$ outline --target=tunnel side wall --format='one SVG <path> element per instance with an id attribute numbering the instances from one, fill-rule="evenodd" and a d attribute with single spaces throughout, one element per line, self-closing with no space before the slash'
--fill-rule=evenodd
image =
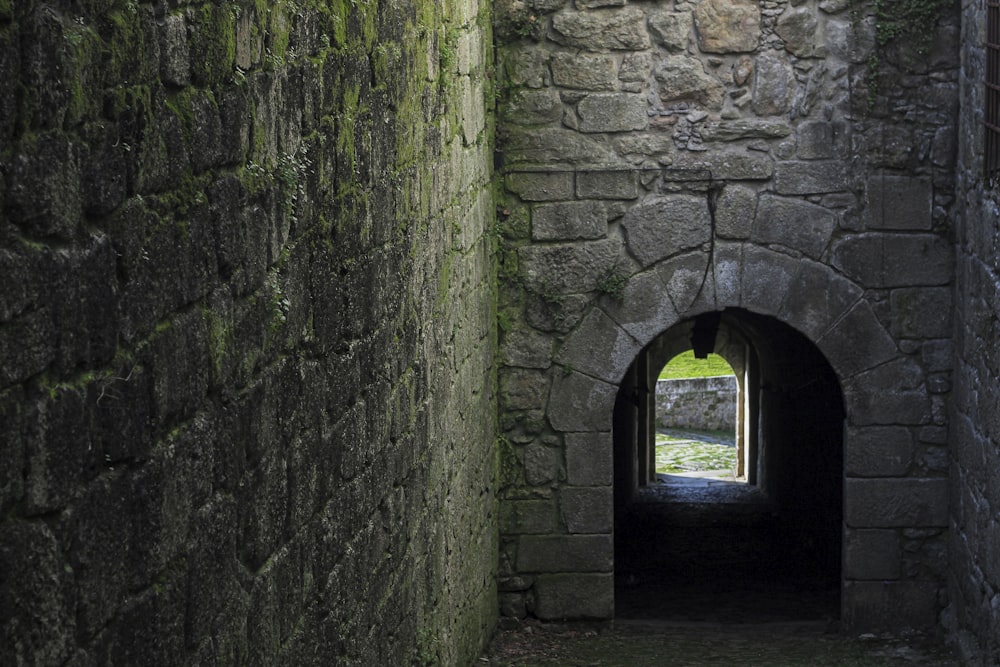
<path id="1" fill-rule="evenodd" d="M 986 32 L 985 4 L 977 3 L 963 4 L 963 84 L 960 97 L 962 115 L 958 143 L 958 195 L 961 206 L 957 221 L 957 270 L 955 334 L 956 363 L 951 418 L 952 481 L 949 554 L 951 562 L 950 587 L 952 606 L 947 620 L 967 665 L 1000 664 L 1000 567 L 997 512 L 1000 507 L 1000 388 L 1000 327 L 1000 246 L 1000 200 L 996 187 L 983 177 L 985 52 Z"/>
<path id="2" fill-rule="evenodd" d="M 815 344 L 832 366 L 845 396 L 843 622 L 852 630 L 935 626 L 945 601 L 947 505 L 947 432 L 954 264 L 949 211 L 954 202 L 955 127 L 958 68 L 958 18 L 951 12 L 937 14 L 928 48 L 918 53 L 917 41 L 877 48 L 875 13 L 836 2 L 778 3 L 763 10 L 757 2 L 706 0 L 696 4 L 549 2 L 498 4 L 499 59 L 507 89 L 500 106 L 500 150 L 508 200 L 501 211 L 500 385 L 502 450 L 501 599 L 504 614 L 605 617 L 613 615 L 612 411 L 625 371 L 644 347 L 670 327 L 702 312 L 737 307 L 787 323 Z"/>
<path id="3" fill-rule="evenodd" d="M 494 278 L 490 260 L 492 121 L 486 98 L 491 6 L 474 0 L 83 1 L 0 1 L 0 528 L 0 664 L 469 664 L 490 636 L 496 616 Z"/>

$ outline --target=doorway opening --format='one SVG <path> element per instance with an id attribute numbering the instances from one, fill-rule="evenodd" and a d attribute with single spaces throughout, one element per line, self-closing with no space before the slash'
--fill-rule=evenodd
<path id="1" fill-rule="evenodd" d="M 712 352 L 699 359 L 692 349 L 672 357 L 660 371 L 655 383 L 655 470 L 658 480 L 668 484 L 709 485 L 730 482 L 746 482 L 747 454 L 737 446 L 737 405 L 739 401 L 739 384 L 732 368 L 722 356 Z"/>
<path id="2" fill-rule="evenodd" d="M 637 357 L 620 384 L 614 415 L 616 617 L 650 616 L 691 620 L 823 620 L 834 623 L 840 612 L 844 403 L 837 376 L 819 350 L 799 332 L 775 319 L 735 308 L 681 321 L 652 341 Z M 655 382 L 666 361 L 691 349 L 702 355 L 706 350 L 723 356 L 736 377 L 737 393 L 734 438 L 742 467 L 735 479 L 714 484 L 685 485 L 665 483 L 656 470 L 656 431 Z"/>

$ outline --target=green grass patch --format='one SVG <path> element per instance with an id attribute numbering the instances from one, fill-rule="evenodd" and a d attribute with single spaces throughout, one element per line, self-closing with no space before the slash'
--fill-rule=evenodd
<path id="1" fill-rule="evenodd" d="M 659 379 L 671 379 L 694 378 L 733 375 L 733 371 L 725 359 L 716 354 L 709 354 L 707 359 L 695 359 L 693 350 L 689 350 L 674 357 L 666 364 L 659 375 Z"/>
<path id="2" fill-rule="evenodd" d="M 737 461 L 737 450 L 735 445 L 719 444 L 657 432 L 656 437 L 656 472 L 666 474 L 706 471 L 718 471 L 723 470 L 735 473 Z"/>

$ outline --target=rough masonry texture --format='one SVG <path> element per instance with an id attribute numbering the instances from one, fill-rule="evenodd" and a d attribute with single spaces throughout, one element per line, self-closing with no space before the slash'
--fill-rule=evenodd
<path id="1" fill-rule="evenodd" d="M 510 88 L 500 108 L 503 131 L 500 147 L 507 198 L 502 214 L 500 380 L 502 450 L 501 599 L 503 614 L 608 618 L 614 612 L 612 497 L 630 483 L 617 452 L 646 433 L 644 422 L 619 418 L 651 393 L 645 368 L 663 347 L 686 341 L 682 330 L 703 314 L 725 314 L 729 333 L 745 335 L 769 361 L 758 401 L 787 424 L 794 414 L 777 406 L 802 394 L 809 383 L 782 369 L 780 336 L 791 336 L 769 322 L 788 324 L 830 366 L 846 418 L 827 429 L 843 448 L 824 487 L 844 562 L 840 572 L 842 623 L 852 629 L 933 628 L 939 621 L 947 596 L 949 432 L 955 273 L 954 231 L 956 140 L 954 100 L 959 89 L 958 16 L 945 6 L 925 53 L 915 43 L 877 52 L 881 68 L 874 73 L 875 18 L 843 1 L 584 2 L 528 0 L 501 4 L 499 64 Z M 771 438 L 794 437 L 794 428 L 771 424 Z M 586 522 L 576 508 L 582 493 L 590 499 Z M 771 484 L 778 484 L 782 464 L 771 461 Z M 975 350 L 996 333 L 984 330 Z M 829 556 L 839 568 L 839 545 Z"/>
<path id="2" fill-rule="evenodd" d="M 97 0 L 80 2 L 0 1 L 0 575 L 0 663 L 5 665 L 346 664 L 469 664 L 489 638 L 495 619 L 497 542 L 494 485 L 494 286 L 490 260 L 492 121 L 485 101 L 490 50 L 490 6 L 474 1 L 305 0 L 182 2 Z"/>
<path id="3" fill-rule="evenodd" d="M 718 377 L 660 380 L 655 384 L 657 425 L 670 428 L 728 431 L 732 431 L 737 418 L 737 405 L 738 395 L 736 379 L 732 376 L 718 376 Z"/>
<path id="4" fill-rule="evenodd" d="M 1000 197 L 982 172 L 985 5 L 941 2 L 926 34 L 886 41 L 885 10 L 837 0 L 240 0 L 0 0 L 0 664 L 471 664 L 501 614 L 545 618 L 612 618 L 626 503 L 653 479 L 643 460 L 654 367 L 701 336 L 734 366 L 738 385 L 737 442 L 751 476 L 804 526 L 819 525 L 806 556 L 835 571 L 846 631 L 945 630 L 968 665 L 1000 665 L 1000 247 Z"/>

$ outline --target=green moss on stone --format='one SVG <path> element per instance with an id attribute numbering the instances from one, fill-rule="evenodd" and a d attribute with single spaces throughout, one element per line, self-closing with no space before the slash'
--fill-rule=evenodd
<path id="1" fill-rule="evenodd" d="M 235 66 L 237 5 L 233 3 L 214 4 L 209 3 L 192 12 L 190 50 L 192 72 L 195 82 L 204 85 L 216 84 L 227 80 L 232 76 Z"/>

